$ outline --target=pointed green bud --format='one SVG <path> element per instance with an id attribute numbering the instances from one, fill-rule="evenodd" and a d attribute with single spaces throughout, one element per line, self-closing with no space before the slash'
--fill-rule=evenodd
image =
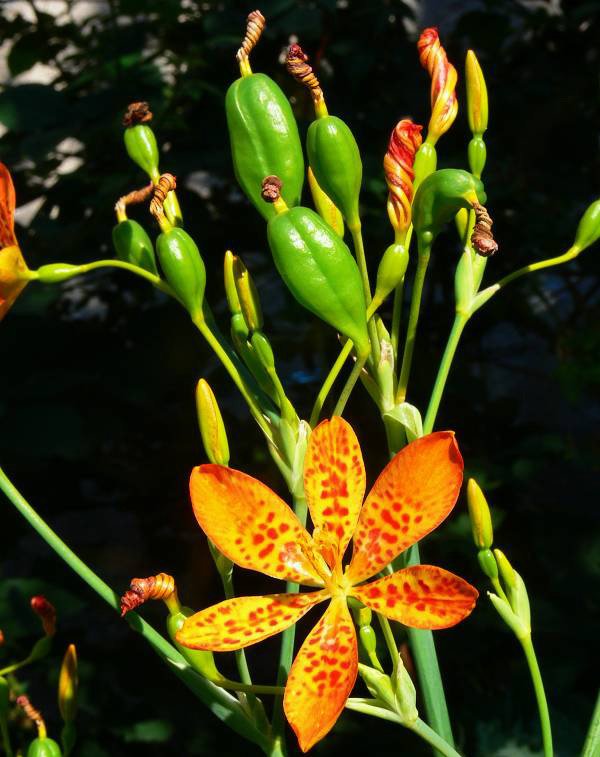
<path id="1" fill-rule="evenodd" d="M 236 256 L 229 250 L 225 252 L 224 265 L 224 282 L 226 297 L 231 314 L 234 316 L 241 314 L 241 306 L 235 285 L 234 270 L 234 261 L 236 260 Z"/>
<path id="2" fill-rule="evenodd" d="M 508 602 L 493 593 L 488 592 L 488 595 L 498 613 L 506 624 L 515 634 L 520 639 L 525 639 L 530 633 L 530 629 L 524 624 L 513 610 Z"/>
<path id="3" fill-rule="evenodd" d="M 525 630 L 528 636 L 531 632 L 531 615 L 528 594 L 525 584 L 520 574 L 514 571 L 515 581 L 514 587 L 509 588 L 508 595 L 511 606 L 515 614 Z"/>
<path id="4" fill-rule="evenodd" d="M 176 639 L 176 634 L 182 627 L 186 619 L 194 614 L 194 610 L 187 607 L 181 607 L 179 612 L 170 614 L 167 619 L 167 628 L 168 634 L 178 650 L 189 664 L 206 679 L 217 683 L 225 679 L 216 667 L 214 659 L 213 653 L 209 651 L 190 649 L 181 645 Z"/>
<path id="5" fill-rule="evenodd" d="M 471 522 L 473 537 L 476 546 L 480 549 L 489 549 L 493 542 L 493 530 L 490 510 L 486 499 L 481 489 L 475 480 L 472 478 L 468 480 L 467 491 L 467 495 L 469 514 Z"/>
<path id="6" fill-rule="evenodd" d="M 497 564 L 491 549 L 481 549 L 478 553 L 478 559 L 482 572 L 488 577 L 492 579 L 498 578 L 499 573 Z"/>
<path id="7" fill-rule="evenodd" d="M 77 707 L 78 681 L 78 666 L 76 648 L 74 644 L 70 644 L 65 653 L 61 667 L 59 676 L 58 693 L 58 704 L 62 719 L 66 723 L 72 722 L 75 718 Z"/>
<path id="8" fill-rule="evenodd" d="M 465 70 L 466 78 L 467 112 L 470 131 L 475 135 L 481 136 L 486 130 L 488 126 L 488 97 L 487 88 L 483 73 L 476 56 L 472 50 L 468 50 L 466 58 L 466 65 Z"/>
<path id="9" fill-rule="evenodd" d="M 203 444 L 206 454 L 211 463 L 228 466 L 230 457 L 228 441 L 222 416 L 218 404 L 210 386 L 204 379 L 200 379 L 196 388 L 196 404 L 198 421 Z"/>
<path id="10" fill-rule="evenodd" d="M 581 251 L 590 246 L 600 238 L 600 199 L 598 199 L 587 208 L 580 221 L 575 236 L 574 247 Z"/>
<path id="11" fill-rule="evenodd" d="M 396 243 L 389 246 L 385 251 L 380 262 L 377 273 L 376 286 L 373 301 L 377 308 L 403 279 L 409 262 L 409 254 L 405 245 Z"/>
<path id="12" fill-rule="evenodd" d="M 501 550 L 496 548 L 494 549 L 494 553 L 501 577 L 508 591 L 512 590 L 516 585 L 516 575 L 514 570 L 508 559 Z"/>
<path id="13" fill-rule="evenodd" d="M 409 725 L 415 723 L 418 718 L 418 711 L 416 705 L 416 689 L 411 677 L 405 667 L 401 658 L 399 657 L 397 662 L 393 684 L 395 694 L 396 706 L 395 710 L 402 719 L 405 725 Z"/>
<path id="14" fill-rule="evenodd" d="M 262 330 L 263 324 L 263 317 L 258 292 L 253 280 L 244 264 L 239 257 L 234 256 L 233 265 L 233 275 L 238 298 L 242 312 L 248 326 L 250 332 Z"/>
<path id="15" fill-rule="evenodd" d="M 265 368 L 269 371 L 275 369 L 275 360 L 273 351 L 269 341 L 265 335 L 261 331 L 256 331 L 252 336 L 250 341 L 259 359 Z"/>
<path id="16" fill-rule="evenodd" d="M 359 663 L 359 672 L 372 696 L 377 699 L 391 711 L 396 711 L 396 697 L 390 677 L 380 671 L 363 664 Z"/>

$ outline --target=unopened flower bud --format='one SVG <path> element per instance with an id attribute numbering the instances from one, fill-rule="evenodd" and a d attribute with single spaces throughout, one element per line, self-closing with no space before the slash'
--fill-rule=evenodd
<path id="1" fill-rule="evenodd" d="M 501 576 L 508 590 L 513 589 L 516 585 L 516 575 L 514 569 L 505 555 L 501 550 L 497 548 L 493 550 L 499 570 Z"/>
<path id="2" fill-rule="evenodd" d="M 42 595 L 38 595 L 31 598 L 30 602 L 31 608 L 40 618 L 42 622 L 44 633 L 49 637 L 54 636 L 56 629 L 56 611 L 53 605 Z"/>
<path id="3" fill-rule="evenodd" d="M 78 675 L 78 669 L 76 648 L 74 644 L 70 644 L 65 653 L 62 664 L 59 677 L 58 694 L 58 701 L 59 709 L 63 720 L 66 724 L 72 722 L 75 718 L 77 707 Z"/>
<path id="4" fill-rule="evenodd" d="M 486 83 L 480 65 L 474 52 L 470 49 L 467 53 L 465 69 L 466 79 L 467 107 L 467 112 L 470 131 L 475 135 L 481 136 L 486 130 L 488 126 L 488 97 Z"/>
<path id="5" fill-rule="evenodd" d="M 580 251 L 584 250 L 595 242 L 600 238 L 600 199 L 598 199 L 587 208 L 578 225 L 573 246 Z"/>
<path id="6" fill-rule="evenodd" d="M 468 480 L 467 495 L 469 513 L 475 545 L 480 549 L 489 549 L 493 542 L 493 531 L 491 515 L 488 503 L 481 489 L 475 480 L 472 478 Z"/>
<path id="7" fill-rule="evenodd" d="M 263 317 L 258 292 L 253 280 L 244 264 L 239 257 L 234 256 L 233 265 L 233 273 L 234 281 L 242 313 L 246 322 L 250 332 L 261 330 L 263 325 Z"/>
<path id="8" fill-rule="evenodd" d="M 229 464 L 230 454 L 227 436 L 222 416 L 218 404 L 210 386 L 204 379 L 199 379 L 196 390 L 196 404 L 198 421 L 203 444 L 206 454 L 211 463 L 227 466 Z"/>
<path id="9" fill-rule="evenodd" d="M 224 284 L 227 302 L 232 316 L 241 315 L 241 307 L 235 284 L 234 271 L 234 263 L 236 256 L 229 250 L 225 252 L 224 265 Z"/>
<path id="10" fill-rule="evenodd" d="M 320 187 L 312 170 L 309 165 L 308 170 L 308 180 L 314 204 L 318 213 L 342 239 L 344 235 L 344 224 L 343 217 L 340 211 L 330 198 Z"/>

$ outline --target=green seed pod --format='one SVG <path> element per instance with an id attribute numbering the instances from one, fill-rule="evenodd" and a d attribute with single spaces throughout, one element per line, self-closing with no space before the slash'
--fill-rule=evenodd
<path id="1" fill-rule="evenodd" d="M 176 640 L 176 635 L 183 625 L 186 619 L 195 613 L 193 610 L 187 607 L 181 607 L 181 611 L 169 615 L 167 619 L 167 629 L 169 636 L 186 661 L 198 672 L 204 677 L 213 682 L 218 682 L 225 679 L 217 669 L 214 661 L 214 657 L 212 652 L 201 650 L 195 650 L 184 647 Z"/>
<path id="2" fill-rule="evenodd" d="M 482 572 L 488 577 L 492 579 L 498 578 L 499 573 L 497 564 L 491 549 L 483 549 L 478 552 L 478 559 Z"/>
<path id="3" fill-rule="evenodd" d="M 150 127 L 144 123 L 140 123 L 135 125 L 127 127 L 124 132 L 124 141 L 127 153 L 132 160 L 154 181 L 159 177 L 159 155 L 157 143 L 154 133 Z"/>
<path id="4" fill-rule="evenodd" d="M 350 229 L 354 230 L 360 227 L 359 206 L 359 196 L 362 179 L 362 163 L 358 146 L 350 129 L 342 120 L 334 116 L 326 115 L 317 119 L 310 125 L 307 135 L 307 148 L 309 163 L 319 185 L 325 193 L 340 210 Z"/>
<path id="5" fill-rule="evenodd" d="M 360 358 L 371 350 L 367 328 L 365 299 L 358 267 L 350 251 L 343 241 L 320 216 L 310 209 L 300 207 L 288 209 L 280 199 L 274 198 L 278 214 L 269 221 L 267 230 L 269 243 L 275 263 L 283 280 L 299 303 L 353 341 Z M 273 178 L 264 181 L 266 194 Z"/>
<path id="6" fill-rule="evenodd" d="M 435 146 L 426 140 L 422 144 L 416 153 L 413 168 L 415 176 L 413 183 L 413 190 L 415 193 L 422 182 L 437 169 L 437 154 Z"/>
<path id="7" fill-rule="evenodd" d="M 492 546 L 493 540 L 493 531 L 491 515 L 488 503 L 481 489 L 475 480 L 472 478 L 468 480 L 467 491 L 467 497 L 469 513 L 475 545 L 480 549 L 488 549 Z"/>
<path id="8" fill-rule="evenodd" d="M 600 199 L 598 199 L 587 208 L 578 225 L 573 246 L 581 251 L 587 248 L 600 238 Z"/>
<path id="9" fill-rule="evenodd" d="M 433 173 L 425 179 L 417 191 L 413 205 L 413 225 L 419 238 L 429 234 L 428 238 L 431 242 L 440 232 L 446 223 L 453 219 L 460 208 L 471 209 L 474 202 L 483 205 L 487 199 L 481 181 L 466 171 L 458 169 L 442 169 Z"/>
<path id="10" fill-rule="evenodd" d="M 27 752 L 27 757 L 62 757 L 62 752 L 60 747 L 57 742 L 49 738 L 36 738 L 29 746 Z"/>
<path id="11" fill-rule="evenodd" d="M 113 228 L 112 239 L 116 254 L 119 259 L 145 269 L 154 275 L 158 275 L 153 245 L 144 228 L 134 220 L 129 219 L 120 222 Z"/>
<path id="12" fill-rule="evenodd" d="M 156 242 L 156 248 L 160 264 L 166 280 L 178 298 L 191 315 L 192 319 L 202 318 L 202 308 L 206 282 L 206 273 L 205 266 L 197 246 L 191 236 L 181 228 L 176 227 L 167 230 L 160 234 Z"/>
<path id="13" fill-rule="evenodd" d="M 317 211 L 321 217 L 325 220 L 338 235 L 343 238 L 344 234 L 344 223 L 342 214 L 334 203 L 321 188 L 318 183 L 310 166 L 307 173 L 312 197 Z"/>
<path id="14" fill-rule="evenodd" d="M 228 441 L 222 416 L 217 402 L 211 387 L 204 379 L 199 379 L 196 389 L 196 402 L 198 422 L 204 449 L 208 458 L 211 463 L 228 466 L 230 457 Z"/>
<path id="15" fill-rule="evenodd" d="M 384 253 L 380 262 L 377 273 L 375 292 L 373 298 L 376 307 L 378 307 L 403 279 L 409 262 L 409 254 L 407 248 L 401 244 L 394 243 L 387 248 Z"/>

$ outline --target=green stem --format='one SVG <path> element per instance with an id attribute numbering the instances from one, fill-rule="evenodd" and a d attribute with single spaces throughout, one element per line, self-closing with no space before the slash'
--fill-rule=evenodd
<path id="1" fill-rule="evenodd" d="M 544 687 L 538 662 L 530 635 L 519 639 L 524 651 L 534 688 L 537 703 L 542 734 L 544 757 L 553 757 L 553 748 L 550 717 Z"/>
<path id="2" fill-rule="evenodd" d="M 361 277 L 366 305 L 367 309 L 371 303 L 372 298 L 362 234 L 360 223 L 357 227 L 350 229 L 357 261 Z M 369 336 L 371 343 L 371 349 L 375 364 L 376 366 L 380 359 L 380 348 L 376 325 L 372 319 L 368 319 L 368 324 Z"/>
<path id="3" fill-rule="evenodd" d="M 532 272 L 561 264 L 569 261 L 577 257 L 581 251 L 577 246 L 573 246 L 563 254 L 555 257 L 540 261 L 527 265 L 508 275 L 501 279 L 495 286 L 499 290 L 514 280 Z"/>
<path id="4" fill-rule="evenodd" d="M 25 666 L 33 661 L 29 655 L 28 657 L 18 662 L 12 664 L 0 670 L 0 676 L 4 676 L 14 672 Z"/>
<path id="5" fill-rule="evenodd" d="M 399 339 L 404 289 L 404 276 L 398 285 L 397 285 L 394 293 L 392 317 L 391 332 L 391 342 L 395 362 L 397 359 L 399 348 Z"/>
<path id="6" fill-rule="evenodd" d="M 11 745 L 10 740 L 8 725 L 6 718 L 0 716 L 0 735 L 2 740 L 2 744 L 6 757 L 13 757 L 13 753 Z"/>
<path id="7" fill-rule="evenodd" d="M 295 624 L 283 631 L 281 641 L 276 684 L 281 687 L 285 686 L 290 668 L 293 660 L 295 636 Z M 285 719 L 283 709 L 283 695 L 275 699 L 272 722 L 272 730 L 276 741 L 279 740 L 283 745 L 285 736 Z M 293 504 L 294 511 L 303 527 L 306 523 L 308 511 L 306 499 L 302 496 L 295 496 Z M 286 583 L 286 593 L 292 593 L 298 592 L 299 584 L 290 581 Z"/>
<path id="8" fill-rule="evenodd" d="M 240 704 L 234 697 L 194 672 L 175 647 L 171 644 L 149 624 L 134 611 L 127 614 L 127 621 L 131 628 L 141 634 L 155 652 L 196 696 L 220 719 L 239 734 L 261 746 L 265 751 L 269 748 L 270 742 L 266 735 L 262 733 L 249 721 Z M 114 610 L 120 613 L 120 596 L 115 592 L 76 555 L 45 522 L 14 486 L 0 467 L 0 488 L 9 500 L 40 536 L 71 569 Z"/>
<path id="9" fill-rule="evenodd" d="M 224 689 L 243 693 L 259 695 L 259 694 L 279 696 L 283 696 L 285 688 L 281 686 L 272 685 L 248 684 L 228 679 L 219 679 L 218 686 Z"/>
<path id="10" fill-rule="evenodd" d="M 343 347 L 339 355 L 328 374 L 318 394 L 313 407 L 310 418 L 310 425 L 314 428 L 318 422 L 322 408 L 331 389 L 353 348 L 353 344 L 352 340 L 348 340 Z"/>
<path id="11" fill-rule="evenodd" d="M 240 649 L 235 652 L 236 663 L 241 681 L 247 687 L 252 687 L 252 681 L 244 649 Z M 226 599 L 232 599 L 235 595 L 233 583 L 233 576 L 232 571 L 221 575 L 224 592 Z M 252 692 L 255 693 L 268 693 L 266 692 Z M 272 694 L 277 692 L 268 692 Z M 226 685 L 224 688 L 228 688 Z"/>
<path id="12" fill-rule="evenodd" d="M 357 358 L 354 366 L 340 395 L 333 412 L 333 416 L 341 416 L 344 410 L 351 393 L 359 378 L 368 357 L 366 354 L 363 358 Z"/>
<path id="13" fill-rule="evenodd" d="M 450 370 L 461 335 L 469 319 L 468 315 L 461 313 L 457 313 L 448 339 L 442 359 L 439 366 L 437 375 L 427 410 L 423 426 L 423 433 L 428 435 L 432 431 Z"/>
<path id="14" fill-rule="evenodd" d="M 404 402 L 406 398 L 407 389 L 412 363 L 424 283 L 430 256 L 428 248 L 427 251 L 420 250 L 417 263 L 417 268 L 414 281 L 409 314 L 409 320 L 407 328 L 407 332 L 396 398 L 396 405 Z"/>
<path id="15" fill-rule="evenodd" d="M 125 261 L 107 259 L 95 261 L 91 263 L 80 265 L 81 274 L 97 269 L 110 267 L 111 268 L 117 268 L 131 272 L 143 278 L 160 290 L 173 297 L 177 298 L 170 286 L 163 281 L 160 277 L 138 266 L 132 264 Z"/>
<path id="16" fill-rule="evenodd" d="M 232 360 L 208 326 L 203 317 L 192 320 L 220 360 L 234 382 L 236 386 L 246 401 L 253 416 L 268 440 L 272 440 L 272 434 L 270 426 L 264 416 L 256 398 L 252 394 L 249 390 Z"/>
<path id="17" fill-rule="evenodd" d="M 600 752 L 600 695 L 599 693 L 596 703 L 594 711 L 592 715 L 588 732 L 582 752 L 581 757 L 596 757 Z"/>
<path id="18" fill-rule="evenodd" d="M 448 743 L 419 718 L 414 723 L 407 723 L 397 714 L 376 704 L 369 704 L 365 702 L 349 699 L 346 705 L 347 709 L 358 712 L 402 725 L 415 733 L 436 749 L 441 754 L 445 757 L 460 757 L 459 753 Z M 372 700 L 374 703 L 378 700 Z"/>
<path id="19" fill-rule="evenodd" d="M 399 657 L 399 655 L 397 647 L 389 621 L 385 616 L 377 613 L 377 617 L 381 627 L 383 634 L 392 662 L 394 670 L 396 670 Z"/>

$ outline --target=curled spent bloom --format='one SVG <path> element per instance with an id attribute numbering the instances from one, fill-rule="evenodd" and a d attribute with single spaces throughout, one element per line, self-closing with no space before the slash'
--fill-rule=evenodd
<path id="1" fill-rule="evenodd" d="M 27 695 L 24 694 L 17 697 L 16 702 L 18 706 L 22 708 L 28 718 L 35 723 L 38 733 L 38 738 L 45 738 L 46 734 L 46 728 L 44 719 L 40 711 L 32 705 Z"/>
<path id="2" fill-rule="evenodd" d="M 411 221 L 411 207 L 413 195 L 414 163 L 415 155 L 421 144 L 422 140 L 421 134 L 422 126 L 414 123 L 409 119 L 401 119 L 392 132 L 383 164 L 386 182 L 389 190 L 389 195 L 387 207 L 390 221 L 396 233 L 396 242 L 403 242 Z"/>
<path id="3" fill-rule="evenodd" d="M 32 277 L 26 264 L 14 234 L 14 214 L 16 203 L 16 199 L 14 187 L 10 173 L 4 164 L 0 162 L 0 322 Z"/>
<path id="4" fill-rule="evenodd" d="M 434 144 L 450 128 L 456 117 L 458 109 L 458 104 L 455 90 L 457 79 L 457 71 L 449 61 L 446 53 L 440 42 L 438 30 L 432 27 L 424 30 L 421 34 L 417 44 L 420 62 L 431 78 L 431 107 L 432 111 L 429 123 L 427 140 Z"/>
<path id="5" fill-rule="evenodd" d="M 165 573 L 160 573 L 156 575 L 144 578 L 133 578 L 130 583 L 130 587 L 128 591 L 124 593 L 120 600 L 121 612 L 121 617 L 125 616 L 128 612 L 133 610 L 150 600 L 162 600 L 167 604 L 173 600 L 177 603 L 177 593 L 175 581 L 173 577 Z"/>
<path id="6" fill-rule="evenodd" d="M 462 481 L 463 463 L 453 432 L 437 432 L 416 440 L 397 454 L 381 473 L 363 504 L 367 478 L 360 448 L 352 427 L 338 416 L 321 423 L 310 435 L 304 465 L 304 488 L 314 529 L 310 536 L 288 505 L 264 484 L 242 472 L 219 465 L 203 465 L 194 469 L 189 482 L 193 509 L 200 526 L 223 554 L 239 565 L 280 579 L 315 587 L 317 591 L 233 598 L 201 611 L 187 619 L 175 638 L 188 648 L 230 652 L 261 641 L 288 628 L 319 603 L 329 599 L 329 607 L 303 643 L 290 670 L 284 697 L 284 710 L 304 752 L 329 733 L 343 709 L 356 680 L 358 669 L 357 639 L 347 601 L 350 596 L 391 619 L 416 628 L 439 629 L 454 625 L 471 613 L 479 593 L 467 582 L 443 569 L 426 565 L 412 566 L 366 583 L 401 553 L 439 525 L 454 507 Z M 350 563 L 343 565 L 343 557 L 352 538 L 353 548 Z"/>
<path id="7" fill-rule="evenodd" d="M 44 633 L 49 637 L 54 636 L 56 629 L 56 611 L 53 605 L 42 595 L 37 595 L 31 598 L 30 603 L 31 608 L 40 618 L 42 622 Z"/>

